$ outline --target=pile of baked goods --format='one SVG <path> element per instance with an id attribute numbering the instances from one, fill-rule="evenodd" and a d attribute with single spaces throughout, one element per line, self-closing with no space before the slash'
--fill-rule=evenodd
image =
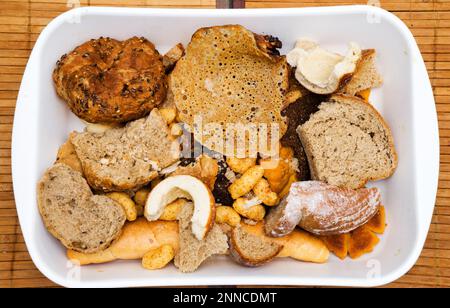
<path id="1" fill-rule="evenodd" d="M 371 89 L 382 85 L 382 79 L 375 65 L 375 49 L 364 50 L 352 42 L 346 55 L 330 52 L 311 39 L 301 37 L 288 55 L 280 55 L 281 41 L 273 36 L 256 34 L 238 24 L 203 28 L 196 31 L 186 49 L 179 43 L 162 56 L 148 39 L 134 37 L 124 41 L 107 38 L 93 39 L 79 46 L 59 60 L 52 76 L 56 91 L 72 112 L 86 124 L 84 131 L 71 133 L 59 150 L 54 165 L 45 171 L 37 186 L 38 206 L 44 223 L 49 232 L 67 248 L 67 256 L 73 262 L 83 265 L 121 260 L 141 260 L 145 269 L 161 269 L 171 262 L 182 272 L 193 272 L 206 260 L 216 255 L 227 255 L 239 264 L 255 267 L 285 256 L 303 262 L 326 263 L 331 252 L 340 258 L 357 258 L 373 250 L 386 226 L 385 211 L 379 189 L 366 186 L 367 182 L 389 178 L 397 167 L 397 157 L 390 128 L 368 100 Z"/>

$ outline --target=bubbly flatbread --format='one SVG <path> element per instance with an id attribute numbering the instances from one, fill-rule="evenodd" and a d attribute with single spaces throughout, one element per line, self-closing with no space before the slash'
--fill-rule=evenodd
<path id="1" fill-rule="evenodd" d="M 194 34 L 186 50 L 186 54 L 178 61 L 171 75 L 171 87 L 176 105 L 180 112 L 180 119 L 188 125 L 188 129 L 194 132 L 195 139 L 205 146 L 212 150 L 225 154 L 224 144 L 235 141 L 236 135 L 228 134 L 223 129 L 230 128 L 232 124 L 251 125 L 265 124 L 269 126 L 266 135 L 270 136 L 271 124 L 277 124 L 279 138 L 285 133 L 287 127 L 286 120 L 281 114 L 284 104 L 286 92 L 288 88 L 288 65 L 284 56 L 278 56 L 275 48 L 279 48 L 281 44 L 275 37 L 257 35 L 239 25 L 226 25 L 198 29 Z M 195 119 L 197 115 L 201 118 L 201 127 L 193 128 L 200 118 Z M 201 137 L 196 128 L 204 133 Z M 242 127 L 238 127 L 238 132 L 242 132 Z M 246 138 L 247 142 L 251 142 L 250 138 Z"/>

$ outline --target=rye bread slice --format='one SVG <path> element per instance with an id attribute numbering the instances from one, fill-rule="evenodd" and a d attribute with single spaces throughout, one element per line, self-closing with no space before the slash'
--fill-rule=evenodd
<path id="1" fill-rule="evenodd" d="M 218 254 L 225 254 L 228 250 L 227 236 L 218 224 L 215 223 L 204 239 L 200 241 L 194 235 L 191 230 L 191 220 L 194 210 L 194 205 L 190 202 L 184 205 L 178 216 L 179 224 L 179 251 L 174 260 L 174 265 L 182 272 L 193 272 L 207 259 L 212 256 Z"/>
<path id="2" fill-rule="evenodd" d="M 65 164 L 57 163 L 46 171 L 40 180 L 37 187 L 38 206 L 45 225 L 49 232 L 60 241 L 66 248 L 85 253 L 92 253 L 100 251 L 108 247 L 120 234 L 126 218 L 122 207 L 117 203 L 108 197 L 99 195 L 93 195 L 86 181 L 79 172 L 72 169 Z"/>
<path id="3" fill-rule="evenodd" d="M 254 267 L 262 265 L 270 261 L 277 256 L 284 246 L 273 241 L 270 241 L 260 236 L 249 233 L 238 226 L 233 229 L 231 233 L 229 242 L 230 250 L 230 255 L 234 261 L 245 266 Z"/>
<path id="4" fill-rule="evenodd" d="M 397 165 L 397 156 L 391 131 L 379 113 L 369 104 L 359 98 L 342 95 L 333 95 L 327 102 L 323 102 L 319 107 L 319 111 L 312 115 L 308 121 L 296 129 L 305 150 L 309 164 L 312 178 L 333 185 L 354 189 L 363 187 L 369 180 L 378 180 L 386 178 L 393 174 Z"/>
<path id="5" fill-rule="evenodd" d="M 72 133 L 70 139 L 81 162 L 84 173 L 90 186 L 99 191 L 134 191 L 145 185 L 158 176 L 158 171 L 171 165 L 179 160 L 179 143 L 171 136 L 169 128 L 157 109 L 153 109 L 149 116 L 129 123 L 124 127 L 110 129 L 101 134 L 88 132 L 78 133 Z"/>

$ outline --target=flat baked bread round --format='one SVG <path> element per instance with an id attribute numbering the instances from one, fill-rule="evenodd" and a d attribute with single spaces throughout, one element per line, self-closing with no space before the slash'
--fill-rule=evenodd
<path id="1" fill-rule="evenodd" d="M 194 34 L 186 50 L 186 54 L 177 63 L 171 75 L 170 85 L 182 121 L 189 125 L 188 129 L 194 132 L 194 138 L 207 148 L 225 154 L 224 144 L 235 141 L 237 137 L 223 131 L 232 128 L 231 124 L 267 124 L 269 137 L 272 123 L 278 124 L 279 138 L 286 132 L 286 120 L 281 114 L 288 85 L 288 65 L 284 56 L 272 55 L 277 52 L 269 47 L 279 48 L 280 42 L 272 37 L 256 35 L 243 27 L 238 25 L 226 25 L 199 29 Z M 201 137 L 197 130 L 201 118 Z M 242 127 L 234 126 L 238 133 L 242 131 Z M 271 44 L 276 40 L 277 44 Z M 195 123 L 198 125 L 193 129 Z"/>

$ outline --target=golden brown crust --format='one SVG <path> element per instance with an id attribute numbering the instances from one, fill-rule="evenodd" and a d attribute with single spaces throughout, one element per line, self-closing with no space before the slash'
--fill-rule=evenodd
<path id="1" fill-rule="evenodd" d="M 53 77 L 58 95 L 66 101 L 70 109 L 79 117 L 89 122 L 96 123 L 111 123 L 124 122 L 143 117 L 164 100 L 166 93 L 167 85 L 162 58 L 152 43 L 144 38 L 134 37 L 121 42 L 110 38 L 93 39 L 79 46 L 68 54 L 61 57 L 53 73 Z"/>

